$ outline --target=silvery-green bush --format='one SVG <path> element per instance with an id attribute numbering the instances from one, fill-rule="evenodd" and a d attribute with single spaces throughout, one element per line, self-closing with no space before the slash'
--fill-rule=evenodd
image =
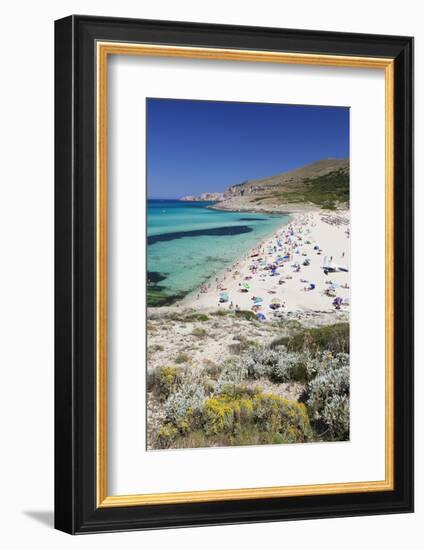
<path id="1" fill-rule="evenodd" d="M 254 348 L 250 349 L 240 357 L 239 364 L 243 366 L 249 378 L 258 379 L 263 378 L 267 378 L 276 383 L 295 381 L 306 381 L 307 375 L 307 363 L 309 360 L 309 355 L 305 352 L 296 352 L 288 351 L 283 345 L 275 349 L 264 347 Z"/>
<path id="2" fill-rule="evenodd" d="M 202 408 L 204 402 L 207 396 L 203 386 L 200 382 L 193 381 L 182 383 L 176 391 L 171 394 L 165 403 L 164 408 L 166 419 L 174 424 L 178 426 L 186 417 L 189 412 L 194 413 Z"/>
<path id="3" fill-rule="evenodd" d="M 318 369 L 318 373 L 307 385 L 305 391 L 305 400 L 312 420 L 322 424 L 324 431 L 330 435 L 334 440 L 346 440 L 349 436 L 349 411 L 350 405 L 349 401 L 350 385 L 349 356 L 346 354 L 338 354 L 332 357 L 327 354 L 323 359 Z"/>
<path id="4" fill-rule="evenodd" d="M 285 382 L 296 381 L 305 382 L 308 377 L 307 364 L 309 359 L 308 355 L 302 352 L 292 352 L 288 351 L 284 348 L 280 348 L 279 358 L 276 364 L 274 365 L 269 374 L 269 378 L 274 382 Z"/>
<path id="5" fill-rule="evenodd" d="M 325 351 L 313 356 L 309 355 L 305 362 L 307 370 L 308 379 L 312 379 L 321 374 L 349 365 L 349 354 L 343 353 L 339 353 L 335 354 L 330 351 Z"/>
<path id="6" fill-rule="evenodd" d="M 243 379 L 244 381 L 248 374 L 247 368 L 243 362 L 233 360 L 229 360 L 224 363 L 224 365 L 217 382 L 214 393 L 220 394 L 227 386 L 236 386 L 242 383 Z"/>
<path id="7" fill-rule="evenodd" d="M 349 438 L 350 416 L 350 403 L 349 396 L 345 394 L 341 395 L 336 394 L 332 396 L 332 398 L 327 401 L 322 411 L 322 418 L 325 424 L 329 426 L 330 432 L 335 439 L 346 440 Z"/>
<path id="8" fill-rule="evenodd" d="M 250 349 L 240 357 L 239 364 L 241 364 L 246 371 L 249 378 L 258 379 L 271 376 L 269 375 L 275 367 L 279 360 L 281 352 L 264 346 L 262 347 L 254 348 Z"/>

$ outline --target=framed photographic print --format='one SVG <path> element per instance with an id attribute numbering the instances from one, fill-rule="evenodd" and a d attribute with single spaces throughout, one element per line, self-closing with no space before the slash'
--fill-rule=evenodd
<path id="1" fill-rule="evenodd" d="M 55 21 L 55 251 L 56 307 L 55 342 L 55 526 L 72 534 L 125 530 L 405 512 L 413 510 L 413 204 L 412 81 L 413 38 L 403 37 L 76 16 Z"/>

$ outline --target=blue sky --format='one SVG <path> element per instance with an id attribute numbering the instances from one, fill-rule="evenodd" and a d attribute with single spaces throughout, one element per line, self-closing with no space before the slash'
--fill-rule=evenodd
<path id="1" fill-rule="evenodd" d="M 223 191 L 229 186 L 244 181 L 278 174 L 324 158 L 349 158 L 349 109 L 344 107 L 330 107 L 184 100 L 162 99 L 147 99 L 147 181 L 149 198 L 178 198 L 184 195 L 196 195 L 204 192 Z"/>

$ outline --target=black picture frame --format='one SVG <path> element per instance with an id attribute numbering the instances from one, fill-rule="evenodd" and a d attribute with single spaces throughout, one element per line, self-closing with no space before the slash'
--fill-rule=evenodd
<path id="1" fill-rule="evenodd" d="M 413 39 L 409 37 L 356 34 L 300 30 L 141 20 L 74 15 L 55 21 L 55 528 L 72 534 L 145 529 L 397 513 L 413 511 Z M 98 508 L 96 502 L 96 164 L 95 45 L 97 40 L 308 53 L 342 56 L 381 57 L 393 59 L 395 65 L 394 96 L 394 184 L 395 284 L 394 307 L 395 316 L 394 341 L 394 490 L 373 492 L 192 503 Z"/>

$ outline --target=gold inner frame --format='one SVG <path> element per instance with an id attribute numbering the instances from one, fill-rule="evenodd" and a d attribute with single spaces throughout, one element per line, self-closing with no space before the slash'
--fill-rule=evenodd
<path id="1" fill-rule="evenodd" d="M 246 50 L 170 46 L 98 41 L 96 45 L 97 65 L 97 256 L 97 415 L 97 507 L 110 507 L 248 499 L 384 491 L 394 490 L 394 269 L 394 140 L 393 136 L 394 104 L 394 60 L 389 58 L 380 58 L 273 52 Z M 107 63 L 109 55 L 131 55 L 259 62 L 380 69 L 385 71 L 385 223 L 385 391 L 385 480 L 373 481 L 234 489 L 108 496 L 107 487 Z"/>

